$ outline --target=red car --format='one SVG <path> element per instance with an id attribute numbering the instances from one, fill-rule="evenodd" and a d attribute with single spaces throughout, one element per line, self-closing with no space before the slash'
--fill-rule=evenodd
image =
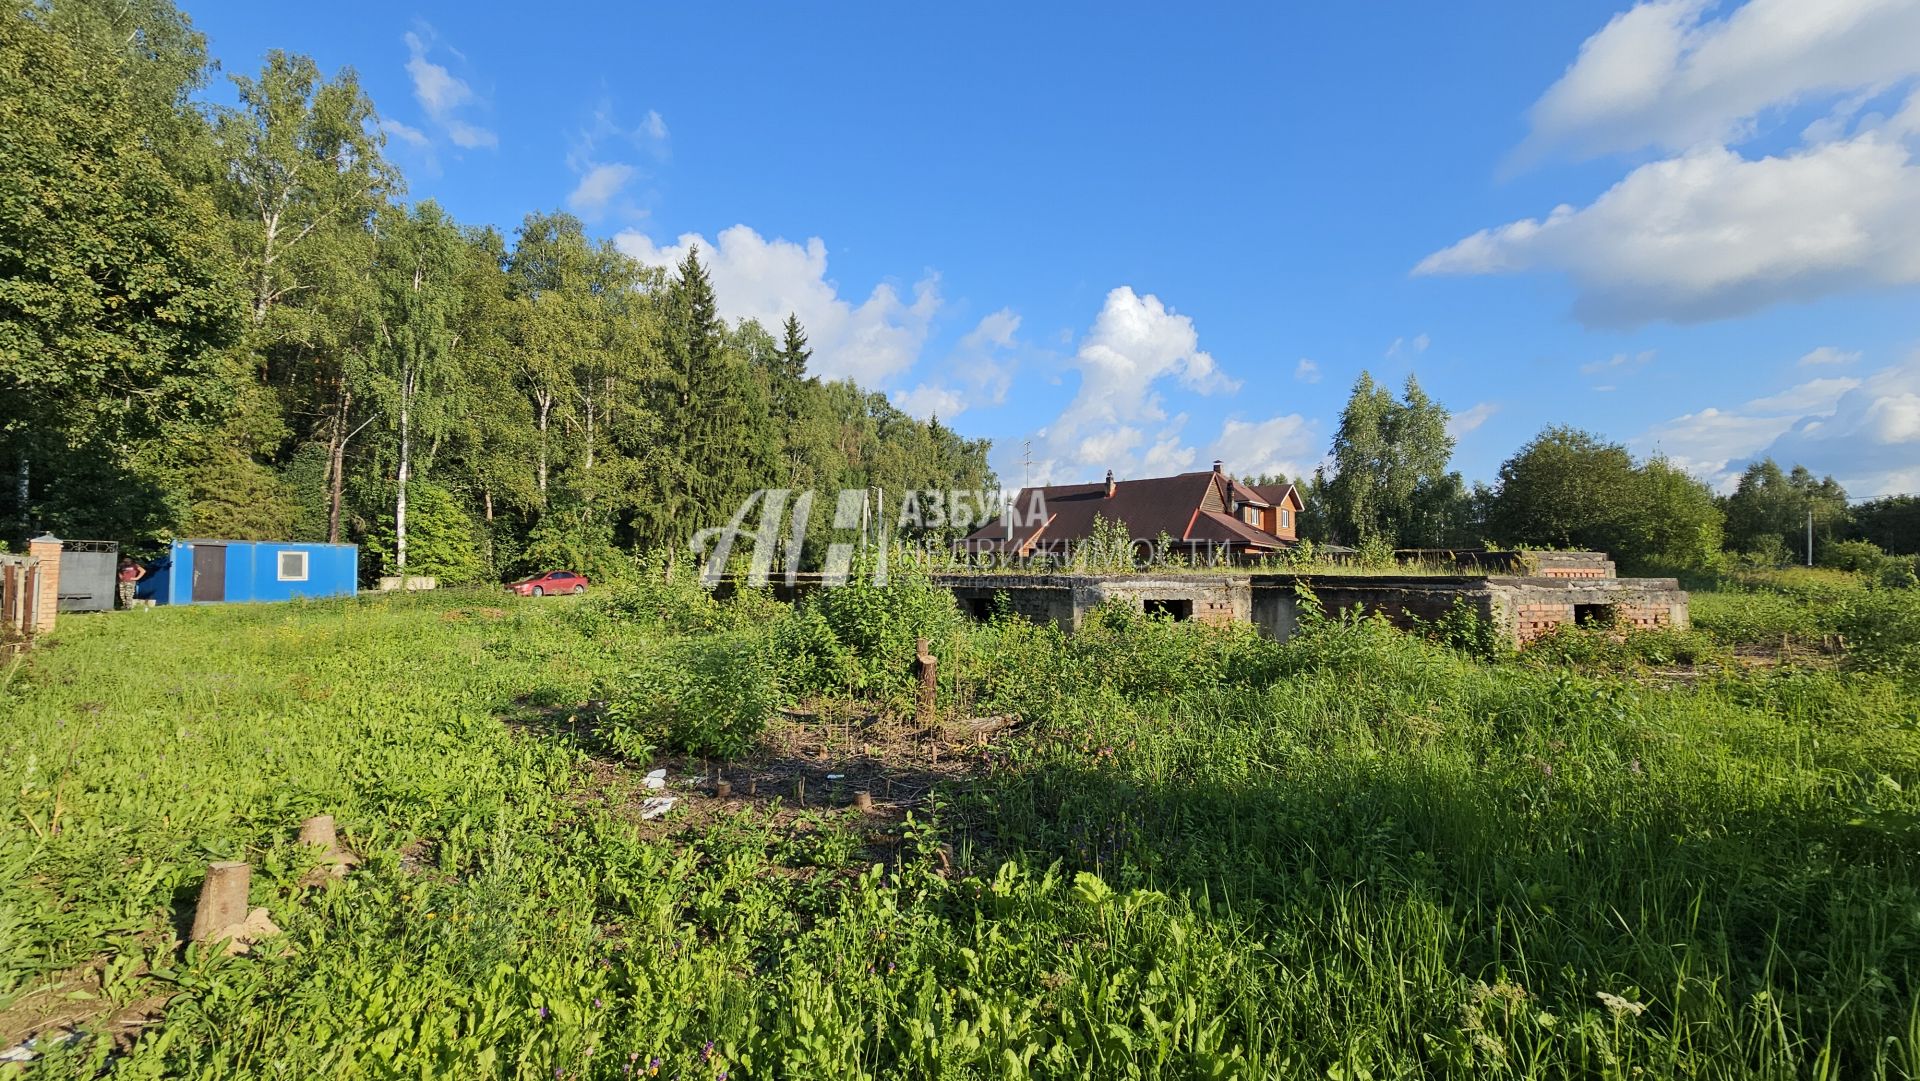
<path id="1" fill-rule="evenodd" d="M 509 585 L 509 589 L 522 596 L 542 596 L 550 594 L 584 593 L 589 583 L 588 579 L 574 572 L 562 570 L 538 575 Z"/>

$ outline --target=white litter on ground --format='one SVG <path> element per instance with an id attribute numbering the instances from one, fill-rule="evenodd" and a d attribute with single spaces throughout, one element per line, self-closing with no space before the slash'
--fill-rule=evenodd
<path id="1" fill-rule="evenodd" d="M 655 790 L 663 789 L 666 785 L 666 770 L 662 768 L 653 770 L 644 776 L 643 783 L 646 788 Z"/>
<path id="2" fill-rule="evenodd" d="M 653 797 L 643 801 L 641 808 L 641 820 L 650 820 L 661 816 L 668 812 L 677 802 L 677 797 Z"/>

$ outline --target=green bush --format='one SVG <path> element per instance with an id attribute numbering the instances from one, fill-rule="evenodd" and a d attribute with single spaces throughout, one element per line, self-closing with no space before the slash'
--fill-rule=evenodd
<path id="1" fill-rule="evenodd" d="M 949 591 L 934 585 L 924 571 L 909 565 L 894 568 L 884 583 L 876 583 L 871 569 L 856 566 L 845 585 L 819 590 L 798 605 L 793 618 L 805 621 L 798 626 L 776 629 L 775 640 L 783 668 L 794 674 L 798 693 L 839 691 L 903 706 L 910 700 L 918 638 L 928 638 L 939 652 L 960 628 L 961 617 Z"/>
<path id="2" fill-rule="evenodd" d="M 1920 593 L 1910 590 L 1875 590 L 1861 592 L 1840 604 L 1836 611 L 1836 626 L 1845 639 L 1850 664 L 1866 670 L 1904 676 L 1920 676 Z"/>
<path id="3" fill-rule="evenodd" d="M 599 733 L 607 744 L 629 758 L 644 759 L 660 748 L 730 760 L 741 756 L 752 747 L 779 704 L 780 684 L 763 642 L 748 634 L 736 633 L 667 640 L 651 649 L 627 678 L 619 694 L 609 702 Z"/>
<path id="4" fill-rule="evenodd" d="M 1894 589 L 1913 589 L 1920 586 L 1920 555 L 1888 556 L 1880 569 L 1879 582 L 1883 588 Z"/>
<path id="5" fill-rule="evenodd" d="M 417 482 L 409 484 L 407 575 L 436 577 L 441 585 L 473 584 L 487 579 L 488 573 L 471 516 L 447 490 L 433 483 Z M 396 574 L 396 546 L 391 504 L 379 527 L 367 538 L 367 548 L 387 574 Z"/>
<path id="6" fill-rule="evenodd" d="M 1875 544 L 1862 540 L 1837 540 L 1828 543 L 1820 553 L 1820 565 L 1861 574 L 1877 575 L 1887 559 L 1886 554 Z"/>
<path id="7" fill-rule="evenodd" d="M 1568 667 L 1605 671 L 1629 671 L 1646 666 L 1693 665 L 1725 661 L 1725 652 L 1708 633 L 1664 627 L 1623 632 L 1613 628 L 1563 625 L 1530 643 L 1520 657 L 1531 666 L 1551 668 Z"/>
<path id="8" fill-rule="evenodd" d="M 1835 629 L 1822 621 L 1822 608 L 1788 595 L 1766 592 L 1728 593 L 1701 591 L 1691 595 L 1691 620 L 1694 627 L 1729 645 L 1778 645 L 1784 638 L 1803 643 L 1814 640 Z"/>
<path id="9" fill-rule="evenodd" d="M 636 559 L 637 572 L 606 590 L 597 604 L 581 607 L 594 616 L 671 634 L 711 634 L 731 627 L 729 613 L 695 577 L 696 571 L 684 564 L 670 565 L 662 554 L 655 552 Z"/>

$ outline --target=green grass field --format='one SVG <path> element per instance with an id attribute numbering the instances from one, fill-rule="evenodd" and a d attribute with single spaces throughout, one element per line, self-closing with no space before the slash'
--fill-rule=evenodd
<path id="1" fill-rule="evenodd" d="M 1920 695 L 1902 651 L 1912 594 L 1875 602 L 1882 652 L 1802 667 L 1727 665 L 1685 682 L 1641 677 L 1628 663 L 1575 670 L 1483 659 L 1363 622 L 1324 625 L 1283 646 L 1242 633 L 1137 618 L 1104 620 L 1074 639 L 1011 622 L 969 628 L 908 582 L 795 613 L 752 594 L 725 606 L 670 590 L 511 601 L 490 593 L 367 598 L 357 602 L 159 610 L 75 619 L 0 680 L 0 1040 L 45 1028 L 31 1077 L 1920 1077 Z M 803 815 L 764 797 L 638 823 L 627 794 L 659 739 L 702 738 L 703 722 L 754 700 L 724 674 L 671 666 L 703 642 L 764 651 L 783 700 L 862 711 L 905 708 L 913 635 L 927 634 L 943 659 L 943 698 L 1026 721 L 938 787 L 904 823 L 818 801 Z M 284 936 L 234 959 L 178 943 L 209 860 L 242 859 Z M 314 859 L 293 842 L 306 815 L 333 813 L 365 863 L 326 889 L 297 884 Z M 1817 601 L 1704 601 L 1702 625 L 1725 628 L 1756 605 L 1756 640 Z M 660 683 L 702 705 L 692 734 L 672 711 L 618 705 Z M 639 718 L 618 759 L 586 703 L 612 699 L 610 716 Z"/>

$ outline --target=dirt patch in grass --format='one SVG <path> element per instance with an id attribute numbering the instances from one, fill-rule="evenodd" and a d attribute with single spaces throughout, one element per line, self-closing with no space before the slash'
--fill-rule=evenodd
<path id="1" fill-rule="evenodd" d="M 18 993 L 0 1012 L 0 1051 L 8 1051 L 34 1039 L 37 1043 L 33 1050 L 41 1055 L 57 1043 L 78 1033 L 110 1039 L 117 1052 L 131 1046 L 147 1027 L 159 1021 L 172 994 L 151 994 L 117 1003 L 103 983 L 109 959 L 102 957 L 82 966 L 48 976 Z M 143 966 L 126 975 L 124 982 L 130 984 L 146 974 Z"/>
<path id="2" fill-rule="evenodd" d="M 1013 717 L 955 718 L 928 728 L 853 703 L 821 702 L 782 711 L 747 758 L 731 763 L 663 753 L 646 762 L 627 761 L 598 743 L 593 734 L 603 701 L 555 702 L 538 695 L 519 696 L 501 716 L 504 723 L 528 735 L 567 741 L 585 753 L 571 798 L 577 806 L 602 808 L 630 822 L 647 838 L 692 835 L 747 808 L 757 811 L 777 827 L 804 833 L 822 813 L 854 814 L 869 842 L 864 854 L 881 859 L 898 843 L 907 813 L 924 805 L 938 788 L 962 784 L 1007 762 L 1003 742 L 1020 727 Z M 645 817 L 662 796 L 674 799 L 670 810 Z M 664 787 L 647 787 L 648 773 L 664 769 Z M 858 807 L 861 792 L 870 806 Z"/>

